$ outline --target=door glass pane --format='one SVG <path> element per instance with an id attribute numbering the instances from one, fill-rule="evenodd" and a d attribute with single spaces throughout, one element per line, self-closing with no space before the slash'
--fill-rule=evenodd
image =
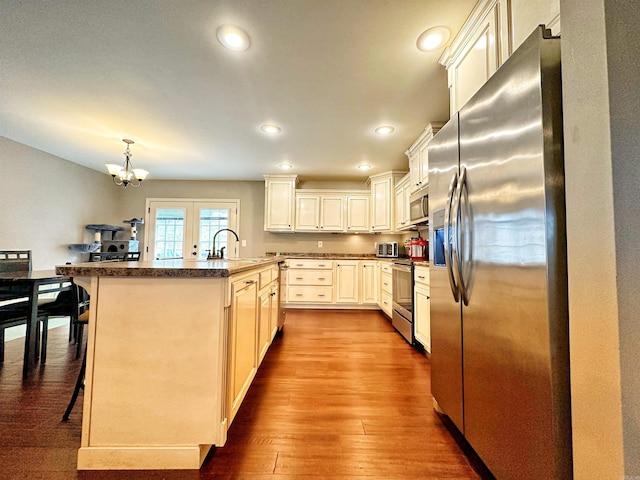
<path id="1" fill-rule="evenodd" d="M 185 227 L 185 210 L 177 208 L 156 208 L 154 253 L 156 259 L 179 258 L 183 258 L 184 229 Z"/>
<path id="2" fill-rule="evenodd" d="M 201 208 L 199 222 L 199 258 L 206 258 L 209 250 L 213 248 L 212 242 L 214 234 L 222 229 L 229 228 L 229 209 Z M 227 231 L 219 233 L 216 239 L 216 244 L 215 248 L 217 252 L 223 247 L 225 247 L 225 257 L 234 257 L 233 252 L 228 252 Z"/>

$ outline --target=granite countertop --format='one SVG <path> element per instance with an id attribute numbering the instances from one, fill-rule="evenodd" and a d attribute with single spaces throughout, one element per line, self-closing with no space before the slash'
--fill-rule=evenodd
<path id="1" fill-rule="evenodd" d="M 308 253 L 282 253 L 274 255 L 267 252 L 267 256 L 259 258 L 235 259 L 196 260 L 186 259 L 174 259 L 130 262 L 107 261 L 103 262 L 90 262 L 56 266 L 56 273 L 70 277 L 93 276 L 142 277 L 177 277 L 206 278 L 223 278 L 257 268 L 266 266 L 292 258 L 324 259 L 329 260 L 351 259 L 356 260 L 381 260 L 392 261 L 394 258 L 379 258 L 372 254 L 344 254 L 328 253 L 324 254 Z M 416 265 L 429 266 L 429 261 L 413 263 Z"/>
<path id="2" fill-rule="evenodd" d="M 126 262 L 111 261 L 103 262 L 90 262 L 68 265 L 62 265 L 56 266 L 56 273 L 71 277 L 92 276 L 143 277 L 160 277 L 223 278 L 257 268 L 267 266 L 285 260 L 281 255 L 271 257 L 243 259 L 188 260 L 180 259 Z"/>

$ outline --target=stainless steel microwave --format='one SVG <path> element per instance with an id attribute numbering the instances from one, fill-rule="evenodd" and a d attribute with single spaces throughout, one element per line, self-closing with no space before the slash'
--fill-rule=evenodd
<path id="1" fill-rule="evenodd" d="M 399 257 L 400 251 L 398 242 L 382 242 L 377 244 L 377 257 L 382 257 L 395 258 Z"/>
<path id="2" fill-rule="evenodd" d="M 429 219 L 428 197 L 429 191 L 428 185 L 410 195 L 410 218 L 411 224 L 415 225 L 424 223 L 428 223 Z"/>

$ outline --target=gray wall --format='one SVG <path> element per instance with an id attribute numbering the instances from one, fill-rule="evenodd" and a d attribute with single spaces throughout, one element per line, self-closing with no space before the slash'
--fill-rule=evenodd
<path id="1" fill-rule="evenodd" d="M 67 249 L 69 244 L 91 242 L 93 235 L 84 228 L 87 223 L 111 223 L 120 224 L 124 218 L 120 212 L 118 190 L 113 185 L 109 176 L 86 168 L 0 136 L 0 171 L 2 175 L 2 186 L 0 190 L 0 204 L 2 208 L 0 219 L 0 250 L 32 249 L 33 269 L 48 269 L 68 261 L 75 262 L 81 259 L 80 255 Z"/>
<path id="2" fill-rule="evenodd" d="M 562 30 L 563 94 L 565 141 L 571 355 L 572 411 L 575 478 L 640 478 L 640 383 L 638 372 L 640 361 L 640 297 L 638 290 L 640 219 L 639 190 L 640 126 L 640 92 L 638 88 L 640 39 L 640 11 L 637 1 L 617 0 L 562 0 L 561 5 Z"/>

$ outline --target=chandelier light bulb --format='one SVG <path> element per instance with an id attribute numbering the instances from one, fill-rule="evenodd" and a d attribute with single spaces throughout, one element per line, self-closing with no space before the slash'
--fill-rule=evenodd
<path id="1" fill-rule="evenodd" d="M 143 169 L 134 169 L 131 160 L 132 153 L 130 151 L 130 145 L 136 143 L 132 140 L 126 139 L 121 140 L 128 145 L 124 153 L 125 157 L 125 161 L 122 166 L 115 164 L 106 164 L 109 173 L 112 177 L 113 183 L 124 188 L 130 185 L 134 187 L 139 187 L 144 179 L 148 176 L 149 172 Z"/>

